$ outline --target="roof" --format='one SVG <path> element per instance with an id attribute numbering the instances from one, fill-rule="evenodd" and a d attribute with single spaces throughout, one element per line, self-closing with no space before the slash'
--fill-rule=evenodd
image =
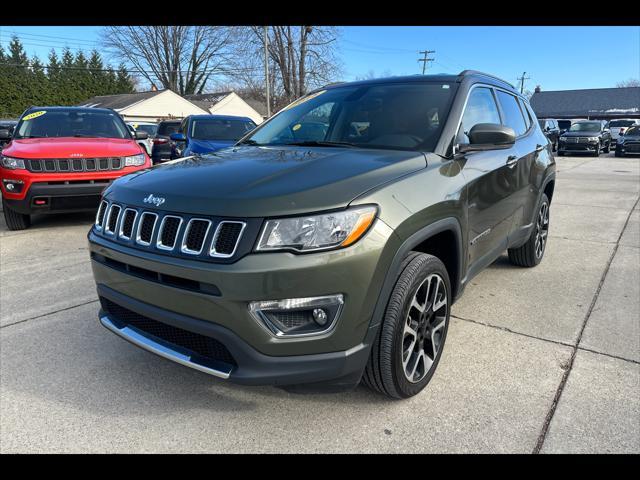
<path id="1" fill-rule="evenodd" d="M 59 111 L 63 111 L 72 110 L 81 112 L 84 111 L 94 113 L 97 111 L 102 111 L 110 113 L 113 113 L 112 109 L 108 108 L 100 107 L 94 108 L 83 105 L 81 106 L 32 106 L 26 109 L 25 114 L 28 110 L 30 112 L 34 110 Z"/>
<path id="2" fill-rule="evenodd" d="M 88 106 L 106 108 L 117 110 L 123 109 L 141 101 L 146 100 L 166 91 L 164 90 L 158 90 L 156 91 L 140 92 L 128 94 L 122 94 L 98 96 L 93 97 L 83 102 L 80 106 Z"/>
<path id="3" fill-rule="evenodd" d="M 237 121 L 238 120 L 252 121 L 251 118 L 244 116 L 227 115 L 205 114 L 200 114 L 196 115 L 191 115 L 187 118 L 194 119 L 212 119 Z"/>
<path id="4" fill-rule="evenodd" d="M 200 94 L 196 94 L 184 95 L 186 99 L 197 105 L 201 104 L 205 104 L 210 106 L 217 103 L 227 96 L 234 92 L 231 91 L 226 91 L 222 92 L 216 92 Z"/>
<path id="5" fill-rule="evenodd" d="M 625 87 L 623 88 L 610 88 L 575 90 L 535 92 L 529 102 L 539 118 L 572 117 L 584 117 L 601 115 L 622 117 L 630 115 L 640 115 L 640 87 Z"/>

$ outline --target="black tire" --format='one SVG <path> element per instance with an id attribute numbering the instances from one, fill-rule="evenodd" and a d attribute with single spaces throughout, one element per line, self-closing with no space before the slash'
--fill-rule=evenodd
<path id="1" fill-rule="evenodd" d="M 556 140 L 552 145 L 552 152 L 556 152 L 558 148 L 558 141 Z"/>
<path id="2" fill-rule="evenodd" d="M 548 238 L 549 216 L 549 211 L 550 203 L 547 196 L 543 192 L 541 201 L 538 207 L 535 224 L 530 236 L 524 245 L 517 248 L 508 249 L 508 256 L 511 263 L 518 266 L 525 267 L 534 267 L 540 263 L 544 255 Z M 541 229 L 546 232 L 542 246 L 541 253 L 538 247 L 538 237 Z M 543 208 L 546 208 L 546 224 L 540 222 L 540 216 Z"/>
<path id="3" fill-rule="evenodd" d="M 428 384 L 436 369 L 442 354 L 449 323 L 451 299 L 451 290 L 449 277 L 445 265 L 436 257 L 423 253 L 411 252 L 403 262 L 400 273 L 390 297 L 377 337 L 372 347 L 369 360 L 363 375 L 363 383 L 373 390 L 396 399 L 407 398 L 417 394 Z M 411 323 L 409 316 L 414 298 L 428 279 L 436 279 L 435 302 L 429 302 L 430 284 L 426 287 L 426 298 L 424 305 L 436 304 L 446 298 L 446 314 L 442 308 L 436 309 L 441 315 L 432 314 L 438 323 L 445 322 L 441 328 L 433 329 L 434 338 L 439 339 L 438 347 L 428 368 L 423 360 L 422 376 L 414 382 L 408 381 L 403 364 L 403 355 L 405 335 L 405 322 Z M 423 339 L 415 337 L 415 347 L 419 346 Z M 413 342 L 407 351 L 415 352 Z M 415 364 L 420 362 L 419 352 Z M 423 353 L 427 348 L 421 347 Z M 421 331 L 419 326 L 416 330 Z"/>
<path id="4" fill-rule="evenodd" d="M 622 153 L 620 149 L 616 148 L 615 152 L 615 156 L 617 157 L 621 157 L 623 156 Z"/>
<path id="5" fill-rule="evenodd" d="M 610 142 L 608 142 L 606 147 L 603 151 L 603 153 L 604 153 L 608 154 L 610 151 Z"/>
<path id="6" fill-rule="evenodd" d="M 593 155 L 595 157 L 599 157 L 601 152 L 599 143 L 596 147 L 596 149 Z"/>
<path id="7" fill-rule="evenodd" d="M 3 201 L 3 211 L 5 220 L 8 228 L 13 231 L 18 230 L 23 230 L 29 228 L 31 223 L 29 215 L 22 214 L 17 212 L 13 210 Z"/>

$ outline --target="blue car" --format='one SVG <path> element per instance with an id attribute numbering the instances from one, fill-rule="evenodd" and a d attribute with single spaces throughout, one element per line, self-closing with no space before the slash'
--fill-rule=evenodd
<path id="1" fill-rule="evenodd" d="M 180 127 L 179 131 L 170 135 L 173 144 L 171 156 L 172 159 L 184 157 L 196 154 L 203 154 L 210 153 L 235 144 L 244 135 L 255 128 L 256 124 L 249 117 L 244 117 L 217 115 L 192 115 L 185 118 Z"/>

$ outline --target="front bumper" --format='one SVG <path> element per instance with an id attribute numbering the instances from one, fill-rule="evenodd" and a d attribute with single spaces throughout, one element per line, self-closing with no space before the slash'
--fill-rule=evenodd
<path id="1" fill-rule="evenodd" d="M 595 152 L 599 144 L 597 143 L 572 143 L 560 142 L 558 145 L 558 151 L 563 152 Z"/>
<path id="2" fill-rule="evenodd" d="M 19 199 L 12 198 L 8 195 L 4 196 L 3 201 L 15 211 L 22 214 L 45 213 L 59 213 L 75 211 L 95 211 L 99 204 L 102 191 L 110 185 L 111 180 L 106 180 L 93 183 L 68 184 L 32 183 L 23 198 Z"/>
<path id="3" fill-rule="evenodd" d="M 366 236 L 353 246 L 340 250 L 301 255 L 281 252 L 250 254 L 231 264 L 214 264 L 145 252 L 112 242 L 90 232 L 89 241 L 94 275 L 100 297 L 150 319 L 217 340 L 227 348 L 235 361 L 233 366 L 218 366 L 207 372 L 239 383 L 283 385 L 332 381 L 356 384 L 366 364 L 371 342 L 371 322 L 384 280 L 400 241 L 393 231 L 378 219 Z M 344 294 L 344 305 L 334 329 L 320 335 L 286 338 L 274 336 L 249 313 L 248 304 L 253 301 L 337 294 Z M 140 346 L 179 363 L 204 371 L 211 368 L 211 363 L 194 360 L 189 351 L 161 342 L 150 347 L 140 344 L 150 340 L 137 337 L 141 332 L 126 330 L 125 323 L 104 308 L 100 312 L 102 324 L 115 333 Z M 163 283 L 158 278 L 182 279 L 186 282 Z M 196 291 L 192 288 L 194 283 L 210 287 Z M 157 272 L 157 279 L 139 272 Z"/>

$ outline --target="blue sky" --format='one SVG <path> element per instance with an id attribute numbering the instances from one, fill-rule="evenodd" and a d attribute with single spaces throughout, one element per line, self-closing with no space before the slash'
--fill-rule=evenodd
<path id="1" fill-rule="evenodd" d="M 482 70 L 499 76 L 515 84 L 524 70 L 529 78 L 524 87 L 532 90 L 539 83 L 544 90 L 614 87 L 617 82 L 631 78 L 640 78 L 640 27 L 383 27 L 342 27 L 339 42 L 339 53 L 343 63 L 343 80 L 351 80 L 372 71 L 377 77 L 384 74 L 399 75 L 420 73 L 422 66 L 417 62 L 419 50 L 435 50 L 435 61 L 430 63 L 427 72 L 456 73 L 466 68 Z M 61 50 L 66 44 L 72 49 L 97 47 L 100 27 L 24 27 L 0 26 L 0 41 L 5 46 L 13 33 L 17 32 L 29 53 L 45 59 L 51 47 Z"/>

